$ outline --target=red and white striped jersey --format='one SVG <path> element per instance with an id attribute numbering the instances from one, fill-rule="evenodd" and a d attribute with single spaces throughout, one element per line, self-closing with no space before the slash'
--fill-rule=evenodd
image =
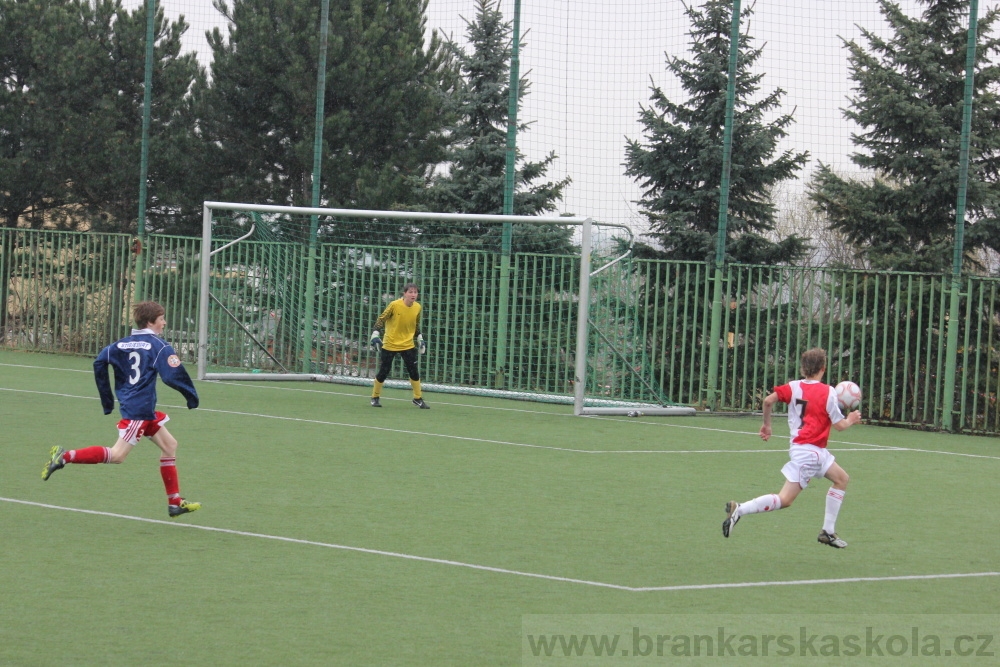
<path id="1" fill-rule="evenodd" d="M 844 419 L 836 399 L 836 395 L 833 387 L 818 381 L 796 380 L 773 388 L 781 402 L 788 404 L 788 420 L 792 444 L 810 444 L 824 449 L 827 445 L 830 430 L 833 424 Z"/>

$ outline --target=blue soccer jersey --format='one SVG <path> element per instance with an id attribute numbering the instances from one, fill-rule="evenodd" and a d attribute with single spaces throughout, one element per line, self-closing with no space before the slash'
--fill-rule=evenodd
<path id="1" fill-rule="evenodd" d="M 156 394 L 156 379 L 159 374 L 166 385 L 180 392 L 186 399 L 188 409 L 195 409 L 200 403 L 192 381 L 173 348 L 150 329 L 133 330 L 131 335 L 105 347 L 94 361 L 95 378 L 105 415 L 110 414 L 114 407 L 114 396 L 118 398 L 120 412 L 123 419 L 138 420 L 151 420 L 155 418 Z M 113 368 L 115 380 L 114 395 L 111 389 L 108 373 L 109 364 Z"/>

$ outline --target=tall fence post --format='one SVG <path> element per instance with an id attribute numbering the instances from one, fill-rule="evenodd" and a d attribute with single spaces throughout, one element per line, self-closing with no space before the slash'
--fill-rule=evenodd
<path id="1" fill-rule="evenodd" d="M 149 139 L 151 119 L 152 78 L 155 53 L 155 24 L 156 0 L 146 0 L 146 10 L 147 18 L 143 108 L 141 139 L 141 151 L 139 185 L 137 231 L 138 241 L 135 260 L 135 301 L 142 301 L 145 297 L 145 261 L 142 249 L 146 241 L 145 227 L 147 202 L 149 149 Z"/>
<path id="2" fill-rule="evenodd" d="M 10 284 L 10 280 L 12 273 L 13 248 L 16 238 L 16 230 L 0 227 L 0 346 L 6 339 L 8 320 L 8 307 Z"/>
<path id="3" fill-rule="evenodd" d="M 316 209 L 320 206 L 321 190 L 322 142 L 325 123 L 325 99 L 326 67 L 328 44 L 329 0 L 321 0 L 320 37 L 318 59 L 315 110 L 314 150 L 313 160 L 311 206 Z M 302 368 L 303 372 L 311 372 L 311 360 L 315 334 L 313 323 L 316 280 L 318 216 L 314 214 L 310 216 L 310 228 L 307 251 L 307 260 L 303 316 L 303 351 Z"/>
<path id="4" fill-rule="evenodd" d="M 718 392 L 720 344 L 723 307 L 722 299 L 723 289 L 723 268 L 725 264 L 725 255 L 727 235 L 727 217 L 730 181 L 732 146 L 732 129 L 734 112 L 735 84 L 739 46 L 739 33 L 741 4 L 740 0 L 734 0 L 730 39 L 730 48 L 723 144 L 723 160 L 720 187 L 720 194 L 711 321 L 711 328 L 708 341 L 709 347 L 709 356 L 707 386 L 707 404 L 713 410 L 717 409 L 720 397 Z"/>
<path id="5" fill-rule="evenodd" d="M 505 181 L 503 205 L 503 215 L 512 215 L 514 211 L 514 203 L 516 160 L 517 115 L 519 94 L 519 53 L 520 31 L 520 0 L 515 0 L 509 89 L 506 152 Z M 500 272 L 496 369 L 494 384 L 495 388 L 504 388 L 505 380 L 508 334 L 512 232 L 512 223 L 503 223 Z"/>
<path id="6" fill-rule="evenodd" d="M 953 431 L 957 429 L 954 406 L 957 358 L 961 278 L 962 274 L 964 236 L 964 226 L 968 180 L 970 131 L 973 102 L 975 61 L 977 40 L 978 0 L 971 0 L 968 32 L 963 114 L 960 144 L 959 179 L 956 212 L 956 223 L 951 282 L 951 294 L 947 330 L 947 341 L 942 413 L 943 427 Z"/>
<path id="7" fill-rule="evenodd" d="M 577 320 L 574 381 L 574 415 L 581 416 L 585 401 L 587 378 L 587 365 L 589 342 L 589 322 L 590 290 L 592 221 L 588 218 L 584 223 L 581 238 L 581 250 Z"/>

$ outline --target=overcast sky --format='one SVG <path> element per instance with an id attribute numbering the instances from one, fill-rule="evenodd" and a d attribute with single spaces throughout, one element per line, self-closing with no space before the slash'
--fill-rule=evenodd
<path id="1" fill-rule="evenodd" d="M 519 147 L 533 160 L 553 151 L 559 156 L 550 174 L 552 180 L 568 175 L 573 179 L 560 211 L 631 225 L 640 232 L 645 226 L 634 202 L 641 194 L 636 184 L 623 175 L 625 137 L 640 138 L 639 105 L 648 103 L 650 82 L 661 87 L 672 101 L 682 102 L 685 94 L 666 72 L 664 53 L 685 57 L 690 26 L 681 0 L 521 0 L 521 28 L 525 44 L 521 52 L 521 71 L 532 83 L 518 120 L 533 122 L 530 130 L 519 137 Z M 840 38 L 857 39 L 860 26 L 887 35 L 875 0 L 757 0 L 751 21 L 742 27 L 765 52 L 758 62 L 764 93 L 779 87 L 786 91 L 782 113 L 793 111 L 796 121 L 783 147 L 811 153 L 805 174 L 811 173 L 819 159 L 845 172 L 855 170 L 849 160 L 851 127 L 841 115 L 850 91 L 847 57 Z M 191 27 L 186 37 L 186 48 L 197 51 L 207 67 L 208 57 L 204 31 L 223 23 L 209 0 L 161 0 L 169 18 L 183 13 Z M 428 25 L 464 42 L 466 20 L 474 17 L 475 0 L 429 0 Z M 919 14 L 920 6 L 915 0 L 901 0 L 900 5 L 911 15 Z M 514 20 L 514 0 L 500 0 L 505 17 Z M 126 6 L 135 6 L 139 0 L 126 0 Z"/>

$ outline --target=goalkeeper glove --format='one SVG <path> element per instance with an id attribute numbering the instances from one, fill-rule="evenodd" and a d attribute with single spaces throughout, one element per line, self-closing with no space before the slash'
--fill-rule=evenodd
<path id="1" fill-rule="evenodd" d="M 426 354 L 426 344 L 421 333 L 417 337 L 417 345 L 419 354 Z"/>
<path id="2" fill-rule="evenodd" d="M 371 335 L 369 343 L 370 347 L 375 350 L 380 352 L 382 348 L 382 342 L 379 331 L 375 330 Z"/>

